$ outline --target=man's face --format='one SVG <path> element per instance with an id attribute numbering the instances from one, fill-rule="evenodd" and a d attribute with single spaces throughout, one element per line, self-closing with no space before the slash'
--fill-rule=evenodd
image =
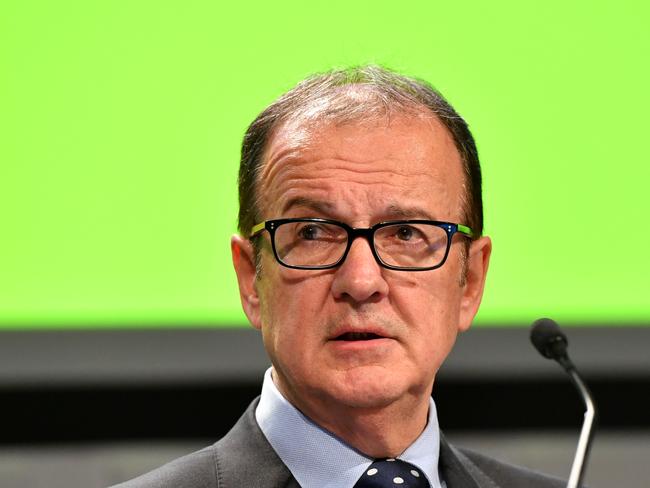
<path id="1" fill-rule="evenodd" d="M 399 400 L 429 398 L 435 375 L 450 350 L 459 331 L 468 328 L 480 302 L 490 248 L 489 239 L 483 238 L 473 243 L 467 261 L 467 281 L 462 284 L 464 237 L 455 236 L 445 266 L 431 271 L 409 272 L 384 269 L 375 261 L 367 240 L 356 238 L 344 263 L 334 270 L 294 270 L 277 264 L 270 249 L 269 236 L 265 231 L 261 248 L 261 274 L 255 277 L 251 245 L 239 236 L 232 239 L 233 254 L 245 311 L 253 325 L 262 331 L 265 347 L 273 363 L 275 383 L 293 404 L 314 416 L 329 405 L 371 409 L 387 407 Z M 258 183 L 263 219 L 310 217 L 335 219 L 356 227 L 368 227 L 380 221 L 400 219 L 429 219 L 463 223 L 464 180 L 461 159 L 448 132 L 436 118 L 397 115 L 387 122 L 337 125 L 333 124 L 311 129 L 299 124 L 281 126 L 269 143 Z M 350 333 L 373 334 L 373 340 L 354 340 Z"/>

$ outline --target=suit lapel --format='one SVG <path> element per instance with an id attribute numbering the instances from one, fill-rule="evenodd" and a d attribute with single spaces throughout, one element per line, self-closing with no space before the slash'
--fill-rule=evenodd
<path id="1" fill-rule="evenodd" d="M 441 434 L 439 466 L 442 478 L 445 482 L 448 488 L 501 488 L 465 455 L 446 441 L 445 437 Z"/>
<path id="2" fill-rule="evenodd" d="M 300 488 L 288 469 L 280 459 L 266 439 L 256 421 L 254 413 L 259 399 L 256 399 L 226 436 L 215 445 L 218 488 L 238 488 L 245 487 L 268 488 Z"/>

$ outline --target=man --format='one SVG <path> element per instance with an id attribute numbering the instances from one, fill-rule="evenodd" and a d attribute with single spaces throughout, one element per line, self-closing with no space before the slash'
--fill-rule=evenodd
<path id="1" fill-rule="evenodd" d="M 273 367 L 266 374 L 261 395 L 223 440 L 120 487 L 325 487 L 340 488 L 388 486 L 467 488 L 480 487 L 560 487 L 564 483 L 449 446 L 440 432 L 431 393 L 436 374 L 451 349 L 458 333 L 468 329 L 480 305 L 492 244 L 482 233 L 481 175 L 476 148 L 466 123 L 429 84 L 371 66 L 327 73 L 304 81 L 268 107 L 249 127 L 243 145 L 239 181 L 240 198 L 239 235 L 232 237 L 231 247 L 243 308 L 252 325 L 260 331 Z"/>

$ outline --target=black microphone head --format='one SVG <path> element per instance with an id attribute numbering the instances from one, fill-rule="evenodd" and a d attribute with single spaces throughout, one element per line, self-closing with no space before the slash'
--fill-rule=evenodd
<path id="1" fill-rule="evenodd" d="M 567 352 L 568 340 L 556 322 L 548 318 L 541 318 L 534 322 L 531 331 L 531 341 L 537 350 L 545 357 L 549 359 L 559 360 L 567 357 Z"/>

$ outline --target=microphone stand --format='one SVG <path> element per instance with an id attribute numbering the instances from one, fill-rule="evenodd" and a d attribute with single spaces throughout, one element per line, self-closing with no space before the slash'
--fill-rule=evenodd
<path id="1" fill-rule="evenodd" d="M 579 392 L 584 404 L 586 408 L 582 427 L 569 479 L 567 484 L 567 488 L 577 488 L 580 486 L 584 473 L 593 435 L 593 428 L 596 417 L 596 408 L 592 397 L 590 391 L 577 372 L 576 368 L 568 358 L 562 358 L 559 362 L 568 374 L 571 380 Z"/>

